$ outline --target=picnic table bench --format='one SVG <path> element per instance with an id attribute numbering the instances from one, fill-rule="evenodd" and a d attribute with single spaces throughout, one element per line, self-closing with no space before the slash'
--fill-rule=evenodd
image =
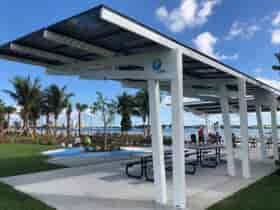
<path id="1" fill-rule="evenodd" d="M 153 172 L 153 161 L 151 152 L 147 152 L 139 154 L 135 154 L 132 156 L 136 158 L 136 160 L 126 162 L 125 165 L 125 172 L 128 177 L 131 177 L 139 179 L 144 179 L 148 181 L 152 181 L 154 180 L 153 176 L 151 176 L 149 172 Z M 190 160 L 189 157 L 196 154 L 195 152 L 190 152 L 189 150 L 185 150 L 185 163 L 186 169 L 185 173 L 188 174 L 195 174 L 197 161 L 195 160 Z M 168 171 L 172 171 L 173 169 L 172 151 L 165 151 L 164 156 L 165 166 L 165 170 Z M 140 173 L 136 174 L 134 174 L 130 171 L 136 167 L 140 167 Z"/>
<path id="2" fill-rule="evenodd" d="M 196 150 L 197 162 L 201 167 L 207 167 L 214 168 L 222 161 L 221 159 L 222 155 L 221 152 L 225 147 L 224 145 L 220 144 L 187 144 L 186 147 L 188 149 Z"/>

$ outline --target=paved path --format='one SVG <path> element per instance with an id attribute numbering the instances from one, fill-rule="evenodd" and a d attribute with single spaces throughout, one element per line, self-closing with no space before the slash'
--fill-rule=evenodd
<path id="1" fill-rule="evenodd" d="M 100 165 L 93 165 L 81 167 L 63 169 L 35 174 L 5 178 L 0 180 L 13 186 L 17 189 L 31 195 L 60 210 L 129 210 L 133 209 L 137 210 L 172 209 L 168 206 L 164 208 L 157 206 L 153 201 L 155 194 L 154 188 L 152 183 L 127 178 L 120 173 L 120 162 L 113 162 Z M 264 162 L 252 161 L 252 172 L 253 176 L 250 180 L 241 178 L 241 169 L 240 171 L 241 162 L 236 160 L 237 172 L 237 177 L 228 177 L 226 174 L 226 165 L 219 165 L 217 169 L 203 168 L 198 168 L 197 172 L 194 176 L 190 175 L 186 176 L 187 198 L 189 202 L 188 204 L 191 210 L 201 210 L 214 203 L 228 196 L 242 188 L 247 186 L 262 177 L 269 174 L 275 170 L 271 161 Z M 169 176 L 167 181 L 168 187 L 168 198 L 172 199 L 172 180 Z M 170 207 L 172 202 L 170 199 L 169 203 Z"/>

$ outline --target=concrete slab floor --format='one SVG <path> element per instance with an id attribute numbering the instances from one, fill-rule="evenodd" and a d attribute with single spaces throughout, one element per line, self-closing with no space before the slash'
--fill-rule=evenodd
<path id="1" fill-rule="evenodd" d="M 21 176 L 4 178 L 0 179 L 2 181 L 13 186 L 18 190 L 25 192 L 38 199 L 59 210 L 117 210 L 132 209 L 139 210 L 172 209 L 172 200 L 168 200 L 168 206 L 162 207 L 153 202 L 155 195 L 153 184 L 145 181 L 128 178 L 120 173 L 120 166 L 121 160 L 110 163 L 63 169 L 59 170 Z M 255 154 L 251 154 L 255 158 L 251 162 L 252 178 L 244 180 L 241 176 L 241 161 L 236 159 L 236 165 L 237 173 L 236 177 L 229 177 L 226 173 L 226 164 L 219 165 L 216 169 L 199 167 L 195 175 L 186 175 L 186 182 L 188 206 L 190 210 L 202 210 L 237 191 L 249 185 L 259 179 L 273 172 L 276 169 L 271 159 L 264 162 L 256 160 Z M 168 190 L 168 198 L 172 199 L 172 180 L 169 176 L 167 180 Z"/>

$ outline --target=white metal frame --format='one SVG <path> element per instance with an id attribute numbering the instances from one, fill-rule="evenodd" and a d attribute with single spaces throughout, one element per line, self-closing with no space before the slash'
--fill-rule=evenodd
<path id="1" fill-rule="evenodd" d="M 250 178 L 251 176 L 250 168 L 249 153 L 249 145 L 248 138 L 249 140 L 248 129 L 248 114 L 247 109 L 246 90 L 246 81 L 242 79 L 239 79 L 238 83 L 239 97 L 240 121 L 240 133 L 241 139 L 242 155 L 241 159 L 242 163 L 242 174 L 244 178 Z"/>
<path id="2" fill-rule="evenodd" d="M 174 206 L 180 208 L 186 208 L 186 198 L 185 167 L 185 158 L 184 149 L 185 145 L 184 138 L 184 118 L 183 95 L 183 61 L 182 52 L 179 50 L 176 51 L 177 56 L 176 57 L 176 61 L 174 67 L 174 71 L 176 71 L 176 78 L 171 81 L 171 86 L 172 108 L 172 127 L 173 149 L 173 196 Z"/>
<path id="3" fill-rule="evenodd" d="M 180 208 L 186 208 L 186 196 L 184 144 L 184 116 L 183 95 L 195 96 L 212 98 L 218 100 L 213 98 L 221 94 L 220 102 L 222 106 L 228 157 L 228 174 L 234 177 L 235 173 L 231 134 L 228 97 L 239 97 L 240 117 L 240 126 L 242 142 L 242 173 L 245 178 L 251 178 L 248 148 L 248 122 L 246 88 L 246 82 L 257 86 L 261 89 L 265 89 L 268 92 L 280 95 L 280 92 L 271 87 L 253 79 L 215 60 L 149 29 L 103 6 L 100 15 L 100 19 L 155 42 L 167 49 L 143 54 L 130 56 L 118 55 L 114 52 L 64 35 L 45 30 L 42 36 L 47 40 L 52 41 L 99 55 L 103 57 L 97 60 L 88 62 L 66 56 L 12 43 L 10 49 L 21 53 L 33 55 L 44 58 L 57 60 L 68 64 L 61 66 L 56 66 L 47 64 L 13 56 L 6 56 L 0 55 L 0 58 L 46 67 L 46 73 L 58 75 L 69 75 L 80 76 L 81 79 L 100 80 L 108 79 L 111 80 L 144 80 L 148 82 L 151 116 L 152 120 L 153 156 L 153 163 L 155 175 L 156 191 L 156 196 L 159 203 L 165 204 L 167 200 L 162 137 L 159 109 L 159 81 L 164 81 L 171 82 L 172 110 L 172 114 L 173 162 L 173 198 L 174 206 Z M 190 78 L 183 78 L 183 57 L 184 55 L 211 66 L 216 69 L 224 72 L 238 79 L 238 94 L 235 92 L 227 91 L 224 86 L 219 89 L 220 80 L 216 81 L 204 80 L 204 82 L 217 88 L 212 90 L 196 90 L 191 87 L 192 84 L 200 84 L 201 81 Z M 272 109 L 271 114 L 272 120 L 274 147 L 276 149 L 277 138 L 277 103 L 274 98 L 271 105 Z M 117 70 L 119 65 L 131 65 L 143 66 L 143 71 L 136 70 L 126 71 Z M 151 67 L 156 58 L 162 60 L 162 66 L 159 72 L 154 71 Z M 274 157 L 278 158 L 278 151 L 274 150 Z M 259 121 L 261 126 L 260 114 L 258 114 Z M 227 79 L 228 84 L 234 82 Z M 128 81 L 126 84 L 130 85 Z"/>
<path id="4" fill-rule="evenodd" d="M 147 80 L 152 79 L 165 80 L 169 80 L 175 78 L 175 72 L 173 69 L 173 61 L 175 57 L 174 51 L 166 50 L 163 50 L 149 53 L 130 56 L 121 56 L 106 58 L 99 59 L 95 61 L 84 62 L 80 62 L 76 64 L 72 64 L 48 68 L 46 71 L 47 74 L 64 75 L 74 75 L 79 76 L 83 79 L 102 80 L 105 78 L 109 80 L 129 79 L 138 80 Z M 135 65 L 143 67 L 144 69 L 143 71 L 139 70 L 132 70 L 126 71 L 122 70 L 118 70 L 117 67 L 123 65 Z M 161 66 L 160 72 L 153 71 L 151 67 L 156 59 L 160 59 L 162 67 Z"/>
<path id="5" fill-rule="evenodd" d="M 260 101 L 261 100 L 257 98 L 256 103 L 256 114 L 258 130 L 260 147 L 259 151 L 260 157 L 261 160 L 265 160 L 267 156 L 266 149 L 266 141 L 264 133 L 264 127 L 262 117 L 262 105 Z"/>
<path id="6" fill-rule="evenodd" d="M 227 92 L 225 85 L 222 85 L 220 89 L 221 98 L 220 100 L 222 111 L 222 115 L 224 127 L 224 133 L 226 145 L 227 157 L 227 165 L 228 175 L 231 176 L 235 176 L 236 172 L 235 171 L 235 166 L 234 155 L 232 138 L 232 134 L 230 118 L 229 111 L 229 103 L 228 99 Z"/>
<path id="7" fill-rule="evenodd" d="M 151 122 L 152 140 L 153 160 L 154 178 L 156 191 L 155 195 L 157 196 L 157 202 L 161 204 L 166 204 L 167 202 L 167 193 L 165 169 L 164 152 L 163 140 L 162 133 L 162 129 L 160 121 L 160 94 L 159 81 L 157 80 L 149 80 L 148 83 L 149 98 L 149 102 Z"/>
<path id="8" fill-rule="evenodd" d="M 278 143 L 279 139 L 278 138 L 277 121 L 277 110 L 278 104 L 276 99 L 273 95 L 272 97 L 271 104 L 271 118 L 272 132 L 273 150 L 273 156 L 275 161 L 279 160 L 279 151 Z"/>
<path id="9" fill-rule="evenodd" d="M 102 7 L 100 18 L 107 22 L 109 22 L 120 27 L 130 31 L 139 35 L 155 42 L 170 49 L 174 50 L 179 49 L 182 53 L 189 57 L 200 61 L 213 67 L 236 77 L 240 79 L 246 80 L 249 82 L 267 90 L 280 94 L 280 91 L 276 91 L 276 90 L 262 83 L 250 78 L 245 75 L 230 68 L 208 57 L 182 45 L 174 41 L 172 41 L 168 38 L 157 33 L 145 27 L 114 12 L 104 7 Z"/>

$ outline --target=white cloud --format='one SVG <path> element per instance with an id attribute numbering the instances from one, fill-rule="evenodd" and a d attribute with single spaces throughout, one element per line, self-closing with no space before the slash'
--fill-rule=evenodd
<path id="1" fill-rule="evenodd" d="M 159 7 L 156 11 L 156 14 L 159 18 L 163 19 L 168 17 L 168 12 L 166 8 L 167 7 L 161 6 L 163 7 Z"/>
<path id="2" fill-rule="evenodd" d="M 279 26 L 280 24 L 280 10 L 275 16 L 272 21 L 272 25 L 275 26 Z"/>
<path id="3" fill-rule="evenodd" d="M 219 56 L 221 60 L 235 60 L 239 59 L 239 55 L 240 54 L 236 53 L 232 55 L 227 56 L 229 55 L 221 55 Z"/>
<path id="4" fill-rule="evenodd" d="M 261 27 L 257 25 L 250 25 L 249 27 L 248 25 L 247 32 L 247 36 L 244 37 L 249 38 L 250 38 L 254 36 L 256 32 L 260 31 L 261 29 Z"/>
<path id="5" fill-rule="evenodd" d="M 156 12 L 157 17 L 174 33 L 183 31 L 184 30 L 189 27 L 192 27 L 202 25 L 206 23 L 207 22 L 209 17 L 213 14 L 213 10 L 216 5 L 221 1 L 219 0 L 182 0 L 180 6 L 170 11 L 167 10 L 166 6 L 162 6 L 157 9 Z"/>
<path id="6" fill-rule="evenodd" d="M 193 41 L 197 49 L 206 54 L 212 57 L 216 58 L 217 56 L 215 55 L 214 48 L 218 40 L 218 39 L 209 32 L 205 32 L 200 34 L 193 40 Z"/>
<path id="7" fill-rule="evenodd" d="M 239 58 L 239 56 L 236 52 L 234 55 L 224 55 L 217 52 L 215 52 L 215 45 L 217 44 L 218 40 L 218 38 L 217 38 L 209 32 L 205 32 L 200 34 L 192 41 L 197 49 L 202 52 L 206 54 L 211 57 L 221 60 L 235 60 Z"/>
<path id="8" fill-rule="evenodd" d="M 244 39 L 251 39 L 256 33 L 257 32 L 261 30 L 261 28 L 259 25 L 246 23 L 244 22 L 235 21 L 232 25 L 228 33 L 228 34 L 225 39 L 227 40 L 231 40 L 235 38 L 240 37 Z"/>
<path id="9" fill-rule="evenodd" d="M 275 45 L 280 44 L 280 29 L 275 29 L 277 30 L 273 30 L 272 33 L 272 40 L 271 38 L 272 44 L 277 44 Z"/>

